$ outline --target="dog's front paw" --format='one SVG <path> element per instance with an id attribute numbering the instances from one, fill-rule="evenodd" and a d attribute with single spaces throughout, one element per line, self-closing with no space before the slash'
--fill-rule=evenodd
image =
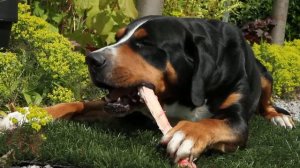
<path id="1" fill-rule="evenodd" d="M 206 133 L 201 133 L 201 127 L 199 123 L 186 121 L 181 121 L 171 130 L 165 135 L 163 137 L 161 141 L 161 143 L 167 145 L 167 151 L 169 155 L 173 158 L 174 158 L 175 163 L 182 159 L 189 158 L 189 161 L 194 161 L 205 148 L 206 146 L 207 138 L 205 134 Z"/>
<path id="2" fill-rule="evenodd" d="M 274 116 L 270 118 L 270 121 L 275 125 L 276 125 L 286 128 L 291 129 L 295 128 L 295 125 L 293 120 L 291 116 L 282 114 L 279 115 L 275 116 Z"/>

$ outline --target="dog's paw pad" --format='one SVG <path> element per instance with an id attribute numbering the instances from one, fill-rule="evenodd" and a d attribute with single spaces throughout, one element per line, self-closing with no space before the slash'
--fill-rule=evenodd
<path id="1" fill-rule="evenodd" d="M 295 125 L 293 120 L 290 116 L 286 115 L 278 115 L 280 116 L 276 116 L 271 118 L 271 122 L 275 125 L 283 127 L 289 129 L 295 128 Z"/>

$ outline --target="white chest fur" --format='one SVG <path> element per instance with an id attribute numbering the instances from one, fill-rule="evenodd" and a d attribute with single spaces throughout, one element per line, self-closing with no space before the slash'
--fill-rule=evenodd
<path id="1" fill-rule="evenodd" d="M 213 116 L 213 114 L 209 112 L 208 107 L 209 106 L 204 105 L 200 107 L 197 107 L 193 109 L 186 106 L 181 105 L 176 102 L 177 103 L 175 103 L 168 105 L 164 105 L 163 108 L 166 113 L 168 119 L 172 126 L 175 126 L 178 121 L 182 120 L 197 121 L 202 119 L 209 118 Z M 142 113 L 146 116 L 154 120 L 150 112 L 146 106 L 144 106 L 139 108 L 134 110 L 134 111 L 138 111 Z"/>
<path id="2" fill-rule="evenodd" d="M 166 105 L 165 104 L 164 109 L 168 118 L 180 120 L 184 119 L 185 120 L 195 121 L 200 120 L 205 118 L 209 118 L 213 116 L 213 114 L 209 112 L 208 107 L 205 105 L 192 109 L 186 106 L 181 105 L 176 102 L 170 105 Z"/>

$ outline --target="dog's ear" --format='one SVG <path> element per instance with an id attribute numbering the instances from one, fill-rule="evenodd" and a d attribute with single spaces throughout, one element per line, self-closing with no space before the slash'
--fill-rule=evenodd
<path id="1" fill-rule="evenodd" d="M 203 63 L 202 59 L 207 56 L 205 55 L 207 54 L 204 49 L 206 46 L 203 37 L 197 37 L 199 38 L 194 38 L 193 41 L 195 45 L 193 58 L 194 62 L 194 69 L 192 78 L 191 89 L 191 97 L 192 103 L 196 106 L 201 106 L 204 104 L 205 100 L 205 86 L 203 75 L 203 68 L 201 64 L 202 63 Z"/>

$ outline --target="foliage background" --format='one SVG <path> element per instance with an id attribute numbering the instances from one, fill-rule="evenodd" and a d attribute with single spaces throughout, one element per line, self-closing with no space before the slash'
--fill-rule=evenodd
<path id="1" fill-rule="evenodd" d="M 96 47 L 100 47 L 110 43 L 114 42 L 115 33 L 119 28 L 124 26 L 128 24 L 131 20 L 137 17 L 137 11 L 134 4 L 134 0 L 68 0 L 64 1 L 58 0 L 46 0 L 42 1 L 38 0 L 28 0 L 27 3 L 32 6 L 32 13 L 37 16 L 42 18 L 53 25 L 58 28 L 59 33 L 60 33 L 74 41 L 80 45 L 81 49 L 86 50 L 84 49 L 92 50 Z"/>
<path id="2" fill-rule="evenodd" d="M 42 19 L 31 15 L 29 6 L 23 4 L 19 4 L 19 21 L 13 25 L 11 38 L 10 52 L 4 53 L 0 53 L 0 62 L 1 76 L 0 80 L 1 98 L 0 106 L 4 107 L 5 103 L 13 102 L 21 106 L 25 106 L 29 104 L 54 104 L 60 102 L 67 102 L 76 100 L 91 99 L 95 98 L 99 92 L 90 82 L 84 55 L 73 51 L 74 48 L 70 41 L 55 31 L 52 26 Z M 95 95 L 90 94 L 92 91 Z"/>
<path id="3" fill-rule="evenodd" d="M 271 17 L 272 11 L 272 6 L 273 0 L 241 0 L 242 3 L 243 1 L 243 7 L 241 8 L 237 11 L 237 15 L 232 15 L 230 18 L 230 22 L 234 23 L 241 27 L 245 24 L 251 21 L 255 21 L 257 19 L 265 19 L 269 17 Z M 285 36 L 286 40 L 290 41 L 294 39 L 299 39 L 300 37 L 300 10 L 299 1 L 297 0 L 289 0 L 289 5 L 287 21 L 286 30 L 286 34 Z"/>
<path id="4" fill-rule="evenodd" d="M 72 50 L 79 49 L 84 55 L 87 50 L 93 50 L 102 46 L 113 42 L 115 31 L 124 26 L 138 16 L 135 8 L 133 0 L 126 1 L 124 0 L 68 0 L 64 1 L 56 0 L 27 0 L 26 2 L 31 8 L 20 3 L 19 18 L 19 22 L 13 26 L 12 39 L 10 52 L 0 54 L 0 60 L 1 77 L 0 84 L 0 96 L 3 97 L 0 101 L 0 107 L 4 107 L 6 103 L 13 102 L 22 106 L 30 104 L 40 104 L 47 105 L 78 100 L 93 99 L 103 96 L 103 91 L 96 88 L 90 82 L 83 55 Z M 202 17 L 221 20 L 225 12 L 230 12 L 231 22 L 240 25 L 252 20 L 266 17 L 271 13 L 271 0 L 264 0 L 260 1 L 256 0 L 243 1 L 233 0 L 227 1 L 210 0 L 206 1 L 196 0 L 183 1 L 165 0 L 164 11 L 164 15 L 181 16 L 191 16 Z M 255 52 L 262 61 L 271 71 L 275 79 L 275 85 L 274 90 L 278 96 L 288 98 L 295 97 L 299 88 L 299 83 L 297 74 L 300 74 L 298 58 L 300 54 L 297 45 L 289 45 L 289 47 L 281 47 L 262 44 L 260 47 L 254 46 Z M 295 0 L 290 0 L 290 11 L 288 23 L 290 25 L 297 23 L 299 8 L 295 4 Z M 256 35 L 258 28 L 264 31 L 271 31 L 269 22 L 261 21 L 253 24 L 254 28 L 242 29 Z M 291 55 L 297 61 L 287 62 L 284 60 L 290 60 Z M 292 38 L 298 37 L 292 35 L 293 29 L 289 29 Z M 256 36 L 256 42 L 263 38 Z M 275 49 L 277 51 L 285 51 L 274 54 Z M 225 2 L 231 2 L 226 7 Z M 291 44 L 296 44 L 296 42 L 291 42 Z M 291 71 L 288 69 L 294 67 Z M 271 62 L 273 66 L 269 66 Z M 32 16 L 30 13 L 37 16 Z M 294 28 L 297 26 L 290 26 Z"/>
<path id="5" fill-rule="evenodd" d="M 220 20 L 225 12 L 230 11 L 230 17 L 229 22 L 235 24 L 241 28 L 249 22 L 253 22 L 257 19 L 265 20 L 264 19 L 271 17 L 272 11 L 272 6 L 273 0 L 165 0 L 164 9 L 164 15 L 181 16 L 192 16 L 216 19 Z M 300 8 L 298 0 L 289 0 L 289 10 L 287 19 L 286 36 L 285 36 L 288 41 L 300 38 Z M 225 2 L 229 4 L 226 8 L 225 6 Z"/>
<path id="6" fill-rule="evenodd" d="M 238 0 L 209 0 L 205 1 L 201 0 L 191 0 L 187 1 L 181 0 L 165 0 L 164 5 L 164 15 L 167 15 L 179 17 L 197 17 L 202 18 L 213 19 L 222 20 L 222 18 L 225 12 L 233 13 L 242 7 L 242 3 Z"/>

